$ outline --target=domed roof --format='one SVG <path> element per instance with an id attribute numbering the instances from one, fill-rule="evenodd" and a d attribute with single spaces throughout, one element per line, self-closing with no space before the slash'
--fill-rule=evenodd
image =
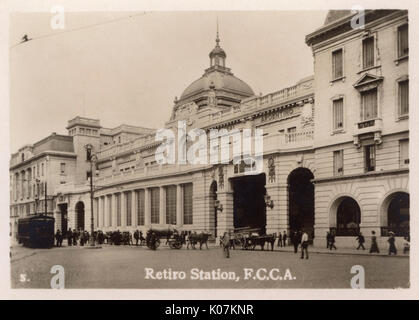
<path id="1" fill-rule="evenodd" d="M 225 58 L 226 58 L 226 54 L 224 50 L 218 45 L 218 42 L 216 46 L 212 51 L 211 51 L 209 55 L 211 59 L 214 56 L 219 55 L 224 57 Z"/>
<path id="2" fill-rule="evenodd" d="M 240 79 L 229 73 L 228 73 L 215 70 L 209 73 L 205 73 L 202 77 L 195 81 L 190 84 L 183 92 L 181 96 L 181 100 L 187 97 L 212 88 L 216 89 L 223 89 L 236 91 L 245 95 L 251 96 L 255 94 L 254 93 L 250 86 Z"/>

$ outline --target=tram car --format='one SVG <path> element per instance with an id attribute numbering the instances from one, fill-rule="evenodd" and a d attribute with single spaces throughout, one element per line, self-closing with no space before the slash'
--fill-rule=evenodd
<path id="1" fill-rule="evenodd" d="M 54 243 L 54 227 L 55 219 L 52 217 L 41 215 L 43 216 L 35 216 L 27 218 L 22 218 L 18 220 L 18 241 L 26 247 L 37 248 L 49 248 L 53 247 Z"/>

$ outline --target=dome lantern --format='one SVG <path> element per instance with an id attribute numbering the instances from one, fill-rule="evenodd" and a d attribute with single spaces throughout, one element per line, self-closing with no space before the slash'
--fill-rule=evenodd
<path id="1" fill-rule="evenodd" d="M 218 20 L 217 23 L 216 43 L 216 44 L 215 48 L 211 51 L 209 55 L 210 59 L 210 67 L 221 67 L 225 68 L 225 64 L 226 54 L 224 50 L 220 47 L 219 43 L 220 41 L 218 29 Z"/>

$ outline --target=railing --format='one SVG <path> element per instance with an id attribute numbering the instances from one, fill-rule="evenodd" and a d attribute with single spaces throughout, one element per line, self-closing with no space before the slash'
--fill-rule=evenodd
<path id="1" fill-rule="evenodd" d="M 389 236 L 389 232 L 391 231 L 394 232 L 395 236 L 406 237 L 408 237 L 410 234 L 410 230 L 409 226 L 400 226 L 398 227 L 381 227 L 381 236 Z"/>
<path id="2" fill-rule="evenodd" d="M 134 150 L 134 149 L 146 146 L 155 142 L 155 138 L 153 134 L 149 136 L 140 138 L 123 143 L 112 145 L 108 147 L 104 148 L 99 152 L 98 153 L 98 159 L 102 159 L 128 151 Z"/>
<path id="3" fill-rule="evenodd" d="M 285 142 L 286 144 L 302 142 L 311 141 L 313 140 L 314 132 L 313 130 L 306 130 L 304 131 L 295 132 L 289 133 L 285 133 Z"/>
<path id="4" fill-rule="evenodd" d="M 330 232 L 332 235 L 339 236 L 358 236 L 360 232 L 360 228 L 359 227 L 345 228 L 340 228 L 332 227 L 330 228 Z"/>

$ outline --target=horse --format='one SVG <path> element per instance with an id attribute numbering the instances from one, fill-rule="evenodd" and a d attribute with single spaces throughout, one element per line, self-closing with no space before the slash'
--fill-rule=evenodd
<path id="1" fill-rule="evenodd" d="M 197 243 L 199 243 L 200 247 L 199 246 L 200 251 L 202 249 L 202 245 L 205 244 L 207 249 L 209 249 L 208 245 L 207 244 L 209 237 L 211 234 L 212 233 L 202 232 L 198 234 L 194 233 L 190 234 L 187 241 L 187 249 L 189 249 L 189 244 L 194 250 Z"/>
<path id="2" fill-rule="evenodd" d="M 257 245 L 260 245 L 263 252 L 264 248 L 265 243 L 270 243 L 271 245 L 271 251 L 273 251 L 274 246 L 276 238 L 277 237 L 273 234 L 269 234 L 271 235 L 256 236 L 252 236 L 246 239 L 246 248 L 251 248 L 253 251 Z"/>

